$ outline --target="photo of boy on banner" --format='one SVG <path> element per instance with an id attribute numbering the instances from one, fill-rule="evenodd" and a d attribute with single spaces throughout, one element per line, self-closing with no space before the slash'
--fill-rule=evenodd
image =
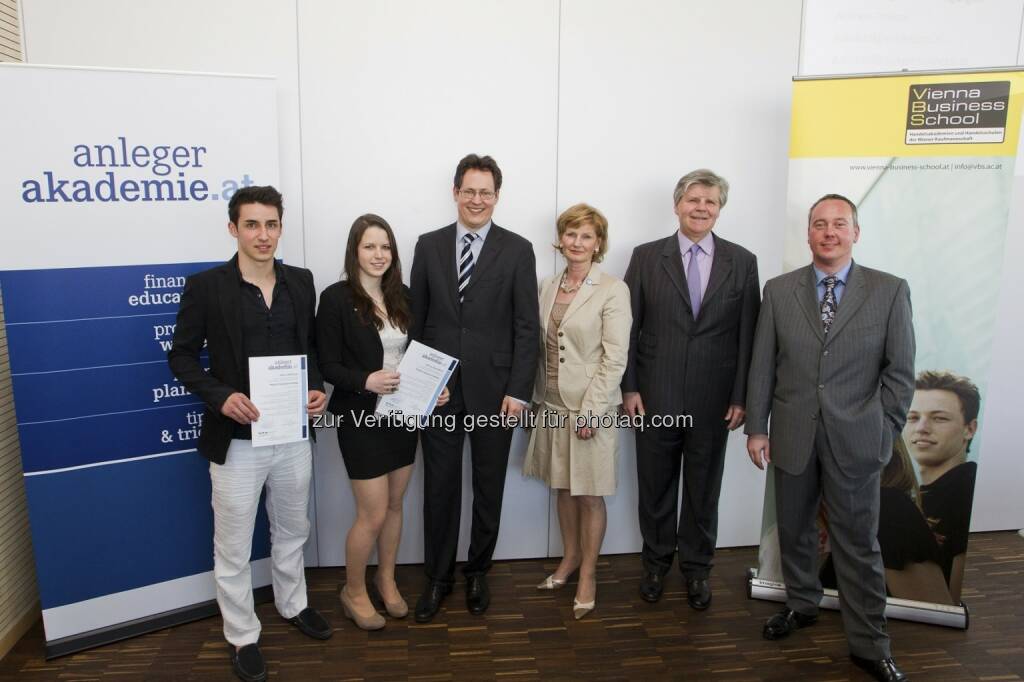
<path id="1" fill-rule="evenodd" d="M 980 392 L 971 380 L 948 371 L 926 370 L 917 374 L 914 397 L 901 438 L 895 440 L 891 459 L 882 472 L 878 539 L 885 568 L 887 592 L 890 597 L 940 604 L 959 605 L 963 577 L 977 464 L 967 460 L 970 444 L 977 431 L 977 418 L 980 408 Z M 822 508 L 819 517 L 821 564 L 820 577 L 823 587 L 836 589 L 836 578 L 828 546 L 827 519 Z"/>

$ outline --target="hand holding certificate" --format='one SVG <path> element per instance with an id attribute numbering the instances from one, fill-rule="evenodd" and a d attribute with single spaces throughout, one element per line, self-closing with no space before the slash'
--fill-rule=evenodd
<path id="1" fill-rule="evenodd" d="M 306 355 L 250 357 L 249 362 L 250 398 L 259 411 L 259 419 L 252 423 L 252 445 L 256 447 L 289 443 L 308 439 L 308 418 L 306 409 L 308 401 Z"/>
<path id="2" fill-rule="evenodd" d="M 457 359 L 415 341 L 411 341 L 397 369 L 401 377 L 399 388 L 395 393 L 382 395 L 375 412 L 384 415 L 399 413 L 404 417 L 420 417 L 429 415 L 433 410 L 441 393 L 459 362 Z"/>

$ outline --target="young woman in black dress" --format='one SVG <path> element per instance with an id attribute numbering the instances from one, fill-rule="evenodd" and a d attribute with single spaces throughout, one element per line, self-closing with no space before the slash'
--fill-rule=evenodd
<path id="1" fill-rule="evenodd" d="M 335 387 L 327 409 L 336 416 L 338 441 L 356 501 L 356 518 L 346 538 L 346 583 L 339 594 L 346 615 L 362 629 L 382 629 L 386 620 L 377 612 L 366 590 L 365 569 L 374 545 L 379 552 L 375 583 L 390 616 L 402 619 L 409 611 L 395 584 L 395 564 L 401 534 L 403 497 L 411 475 L 417 442 L 417 432 L 399 425 L 367 426 L 361 418 L 372 415 L 379 395 L 397 391 L 401 378 L 395 370 L 406 347 L 410 315 L 409 292 L 401 280 L 401 266 L 392 229 L 382 217 L 368 213 L 356 219 L 351 228 L 345 255 L 345 279 L 328 287 L 321 295 L 317 316 L 317 340 L 322 376 Z M 439 405 L 447 401 L 447 391 L 440 398 Z"/>

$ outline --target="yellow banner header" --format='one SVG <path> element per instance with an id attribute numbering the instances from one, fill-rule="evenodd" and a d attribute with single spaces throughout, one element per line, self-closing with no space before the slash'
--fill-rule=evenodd
<path id="1" fill-rule="evenodd" d="M 793 93 L 790 157 L 923 157 L 1016 156 L 1024 92 L 1024 71 L 1012 71 L 796 81 Z"/>

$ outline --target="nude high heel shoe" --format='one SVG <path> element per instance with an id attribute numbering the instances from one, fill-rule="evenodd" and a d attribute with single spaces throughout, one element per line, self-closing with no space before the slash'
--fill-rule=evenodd
<path id="1" fill-rule="evenodd" d="M 339 594 L 339 596 L 343 609 L 344 615 L 351 620 L 361 629 L 370 631 L 384 628 L 386 624 L 385 618 L 375 611 L 372 616 L 363 616 L 358 613 L 347 594 L 346 588 L 344 586 Z"/>
<path id="2" fill-rule="evenodd" d="M 390 602 L 385 599 L 379 585 L 375 578 L 374 585 L 381 600 L 385 604 L 385 609 L 389 616 L 398 619 L 404 618 L 408 615 L 409 609 L 405 600 L 399 596 L 398 600 Z"/>
<path id="3" fill-rule="evenodd" d="M 577 567 L 568 574 L 565 579 L 556 579 L 554 573 L 546 577 L 544 581 L 537 585 L 536 590 L 555 590 L 563 588 L 576 573 L 580 569 Z"/>
<path id="4" fill-rule="evenodd" d="M 579 620 L 595 609 L 596 605 L 596 599 L 589 602 L 581 603 L 574 597 L 573 606 L 573 614 L 575 619 Z"/>
<path id="5" fill-rule="evenodd" d="M 569 579 L 562 580 L 556 579 L 553 574 L 548 576 L 547 576 L 543 582 L 537 585 L 536 590 L 555 590 L 560 589 L 566 585 Z"/>
<path id="6" fill-rule="evenodd" d="M 594 599 L 588 602 L 580 602 L 574 595 L 573 606 L 573 614 L 575 619 L 579 620 L 595 609 L 596 605 L 596 580 L 594 586 Z"/>

